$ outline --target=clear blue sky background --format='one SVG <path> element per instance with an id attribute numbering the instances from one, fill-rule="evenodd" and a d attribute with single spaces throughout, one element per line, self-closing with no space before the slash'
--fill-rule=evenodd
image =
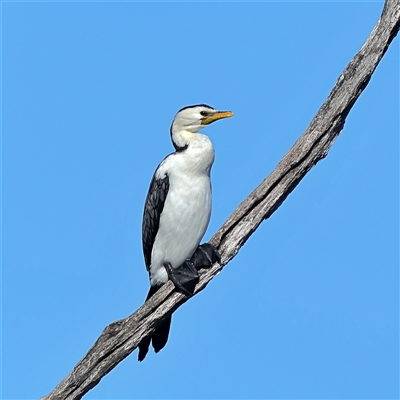
<path id="1" fill-rule="evenodd" d="M 159 162 L 172 150 L 168 128 L 178 108 L 202 102 L 223 110 L 234 110 L 235 117 L 217 123 L 203 131 L 212 137 L 217 155 L 213 170 L 213 213 L 206 240 L 216 231 L 240 202 L 267 176 L 308 125 L 348 62 L 363 44 L 380 15 L 383 1 L 375 2 L 221 3 L 2 2 L 3 86 L 3 287 L 2 397 L 10 399 L 37 398 L 50 392 L 86 353 L 107 324 L 132 314 L 143 302 L 149 287 L 141 250 L 141 223 L 143 204 L 152 175 Z M 311 171 L 273 216 L 262 224 L 231 263 L 208 287 L 174 314 L 170 342 L 158 355 L 152 353 L 139 365 L 135 351 L 85 396 L 89 399 L 158 398 L 380 398 L 399 398 L 398 150 L 399 146 L 399 38 L 395 39 L 363 94 L 352 110 L 343 130 L 327 157 Z"/>

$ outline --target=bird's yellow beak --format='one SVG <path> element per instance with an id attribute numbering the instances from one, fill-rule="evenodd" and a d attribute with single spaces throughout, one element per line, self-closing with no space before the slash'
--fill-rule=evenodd
<path id="1" fill-rule="evenodd" d="M 224 111 L 222 112 L 218 112 L 214 114 L 209 116 L 204 116 L 206 117 L 202 118 L 202 125 L 208 125 L 220 119 L 227 118 L 228 118 L 234 115 L 233 112 L 229 111 Z"/>

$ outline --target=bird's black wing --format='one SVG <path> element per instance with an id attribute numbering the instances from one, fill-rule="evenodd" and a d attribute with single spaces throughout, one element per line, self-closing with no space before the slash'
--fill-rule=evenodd
<path id="1" fill-rule="evenodd" d="M 142 240 L 144 257 L 147 270 L 149 270 L 151 262 L 151 254 L 154 242 L 159 228 L 160 216 L 163 209 L 169 188 L 169 180 L 168 175 L 161 179 L 157 179 L 155 174 L 150 184 L 145 204 L 142 225 Z"/>

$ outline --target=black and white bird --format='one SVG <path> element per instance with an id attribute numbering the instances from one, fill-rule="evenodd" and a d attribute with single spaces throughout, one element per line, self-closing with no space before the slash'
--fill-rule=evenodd
<path id="1" fill-rule="evenodd" d="M 198 132 L 202 128 L 220 119 L 230 117 L 234 114 L 230 111 L 221 112 L 205 104 L 183 107 L 175 116 L 170 129 L 171 137 L 175 152 L 167 156 L 157 168 L 151 182 L 145 203 L 142 227 L 142 238 L 145 263 L 150 279 L 150 289 L 146 300 L 150 298 L 158 289 L 170 279 L 179 291 L 191 296 L 195 284 L 199 281 L 197 269 L 209 267 L 215 262 L 220 260 L 218 252 L 214 247 L 207 243 L 200 245 L 201 240 L 207 228 L 211 213 L 211 190 L 210 173 L 214 160 L 214 149 L 209 137 Z M 151 336 L 143 339 L 139 346 L 139 361 L 145 359 L 151 341 L 155 352 L 161 351 L 168 339 L 171 321 L 170 316 Z"/>

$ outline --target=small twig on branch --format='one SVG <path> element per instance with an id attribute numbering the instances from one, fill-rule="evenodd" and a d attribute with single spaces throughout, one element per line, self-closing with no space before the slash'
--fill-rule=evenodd
<path id="1" fill-rule="evenodd" d="M 238 252 L 243 245 L 264 219 L 268 218 L 282 203 L 311 168 L 320 160 L 326 156 L 331 146 L 344 127 L 345 120 L 352 107 L 368 83 L 373 73 L 390 44 L 398 32 L 400 24 L 400 6 L 398 0 L 386 0 L 382 14 L 367 40 L 339 77 L 332 91 L 304 133 L 279 163 L 274 171 L 244 200 L 213 237 L 210 242 L 219 249 L 222 258 L 221 265 L 215 264 L 211 269 L 200 271 L 200 280 L 195 290 L 195 295 L 205 288 L 208 284 Z M 70 374 L 57 385 L 53 392 L 42 398 L 43 400 L 64 399 L 79 399 L 92 388 L 98 384 L 100 380 L 137 347 L 143 338 L 149 335 L 165 318 L 188 300 L 186 296 L 174 290 L 174 285 L 169 281 L 148 301 L 129 317 L 115 322 L 106 327 L 91 349 L 78 363 Z"/>

